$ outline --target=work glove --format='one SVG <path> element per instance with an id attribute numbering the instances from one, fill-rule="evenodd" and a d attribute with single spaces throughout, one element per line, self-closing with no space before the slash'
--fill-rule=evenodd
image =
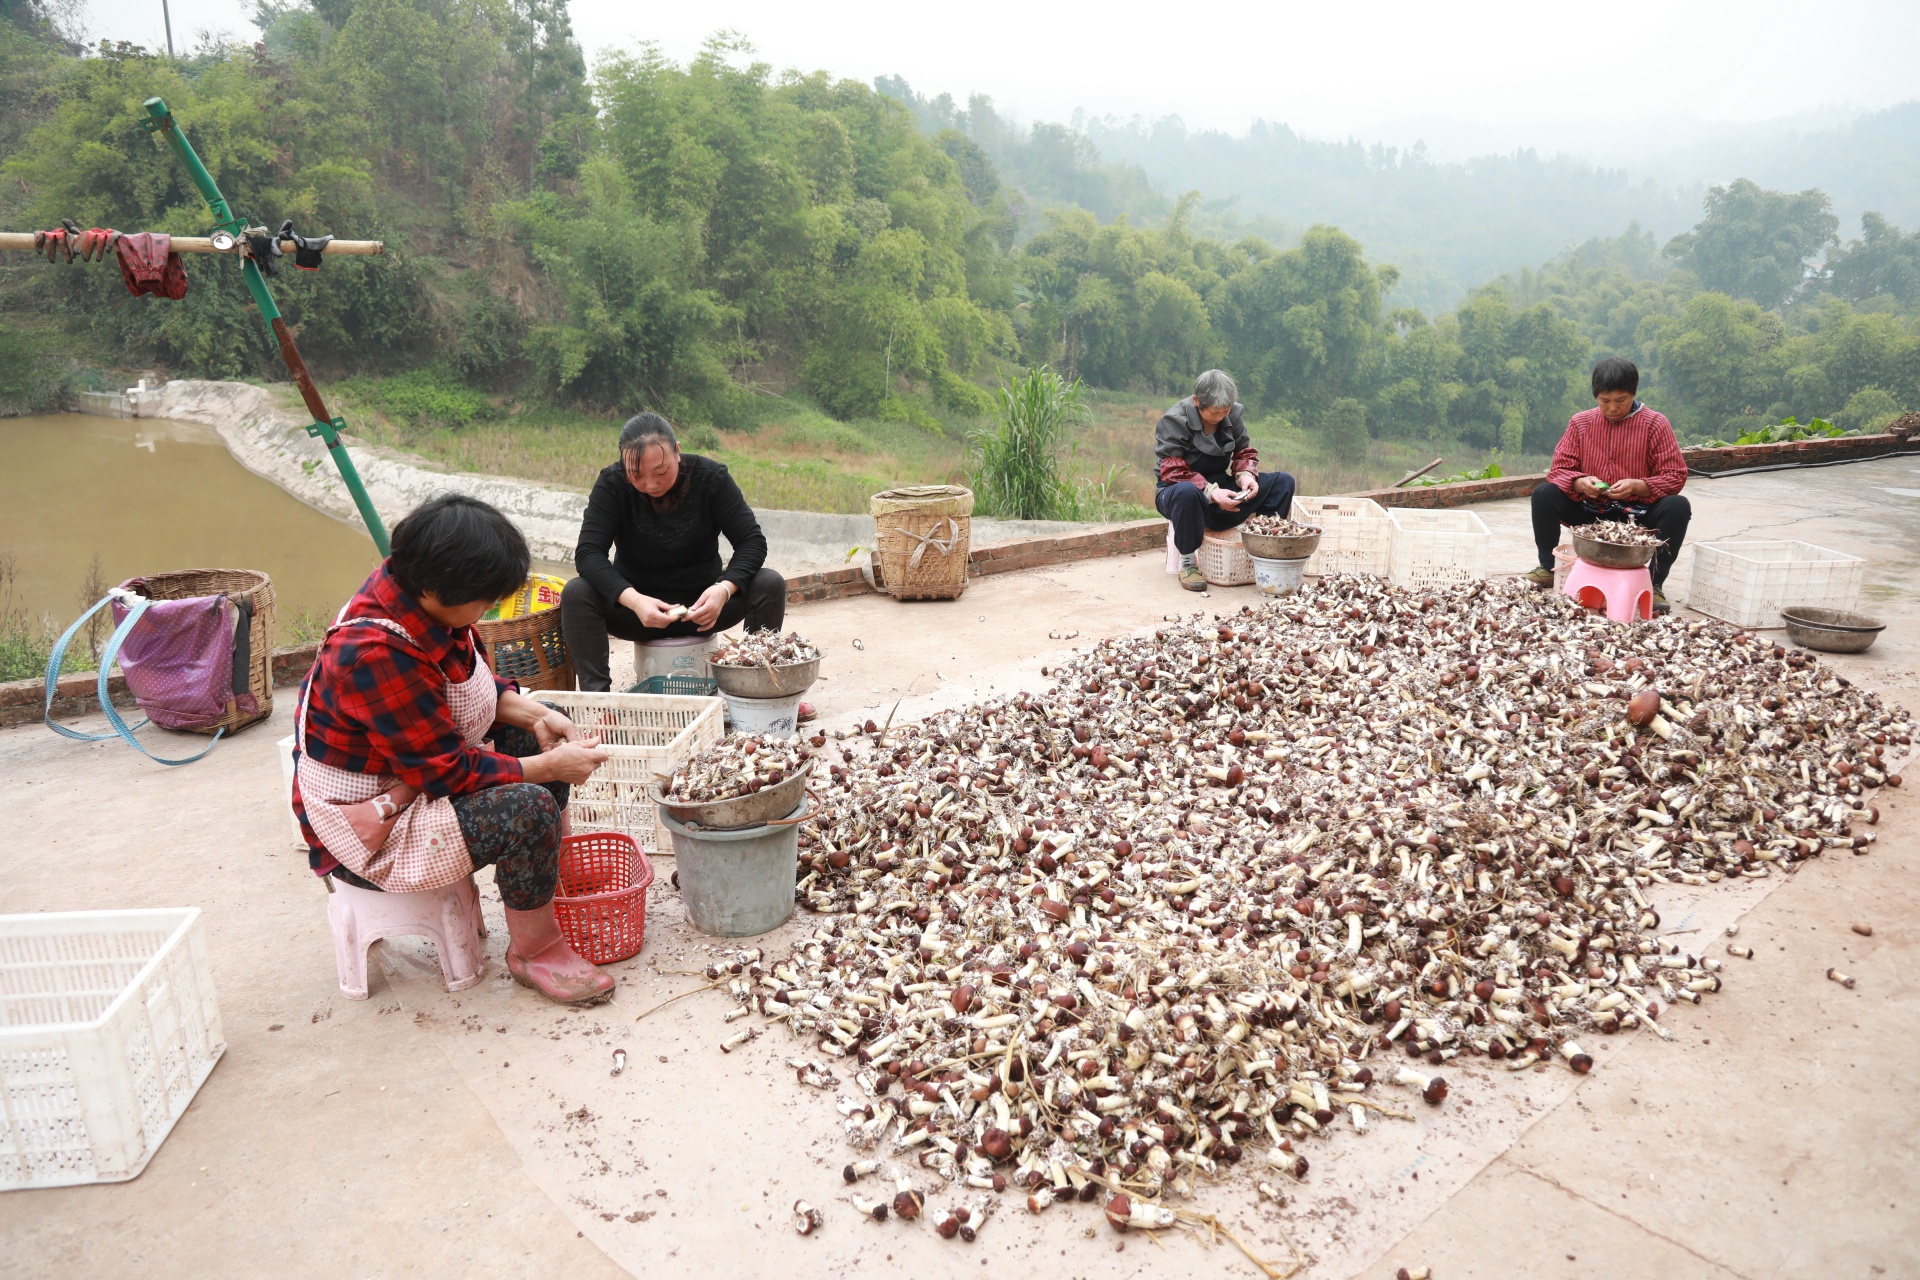
<path id="1" fill-rule="evenodd" d="M 249 231 L 245 236 L 247 248 L 247 257 L 253 261 L 264 277 L 272 278 L 277 274 L 277 260 L 284 256 L 279 244 L 281 236 L 287 234 L 292 226 L 289 219 L 279 233 Z"/>
<path id="2" fill-rule="evenodd" d="M 66 262 L 71 262 L 74 255 L 73 237 L 65 227 L 35 232 L 35 248 L 37 252 L 43 252 L 50 263 L 59 262 L 63 256 Z"/>
<path id="3" fill-rule="evenodd" d="M 287 223 L 288 233 L 296 245 L 295 264 L 298 269 L 309 271 L 316 271 L 320 269 L 324 252 L 334 236 L 330 234 L 317 237 L 306 237 L 290 231 L 291 221 Z"/>
<path id="4" fill-rule="evenodd" d="M 121 235 L 117 230 L 94 227 L 82 233 L 79 239 L 79 254 L 83 261 L 104 261 L 113 250 Z"/>

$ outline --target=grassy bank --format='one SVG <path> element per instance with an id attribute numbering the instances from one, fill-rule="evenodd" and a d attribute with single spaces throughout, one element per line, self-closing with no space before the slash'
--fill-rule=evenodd
<path id="1" fill-rule="evenodd" d="M 865 513 L 871 494 L 904 483 L 967 483 L 967 436 L 979 423 L 959 418 L 924 419 L 922 424 L 882 419 L 837 421 L 803 400 L 768 396 L 763 417 L 751 431 L 724 431 L 701 425 L 683 429 L 683 447 L 726 462 L 751 503 L 760 508 Z M 337 393 L 354 432 L 378 444 L 410 452 L 454 470 L 509 476 L 583 490 L 614 456 L 619 419 L 543 407 L 496 403 L 467 390 L 438 392 L 414 379 L 360 379 L 338 384 Z M 1092 390 L 1085 393 L 1091 420 L 1073 432 L 1062 472 L 1092 498 L 1102 517 L 1116 519 L 1151 514 L 1154 484 L 1153 428 L 1167 404 L 1165 398 Z M 1276 416 L 1250 419 L 1249 427 L 1265 468 L 1294 472 L 1304 493 L 1336 493 L 1388 485 L 1436 456 L 1426 444 L 1395 440 L 1372 440 L 1363 462 L 1338 462 L 1315 434 Z M 1479 467 L 1490 459 L 1483 451 L 1449 451 L 1438 475 Z M 1543 468 L 1544 458 L 1503 458 L 1508 472 Z"/>

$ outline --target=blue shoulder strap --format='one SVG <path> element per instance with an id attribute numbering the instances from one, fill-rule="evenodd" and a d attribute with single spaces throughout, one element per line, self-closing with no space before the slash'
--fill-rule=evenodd
<path id="1" fill-rule="evenodd" d="M 60 636 L 50 655 L 46 674 L 43 719 L 47 726 L 65 737 L 80 741 L 98 741 L 118 736 L 153 760 L 164 765 L 179 765 L 194 762 L 206 755 L 224 734 L 224 728 L 217 731 L 206 749 L 189 757 L 172 759 L 155 756 L 134 735 L 134 731 L 148 725 L 146 718 L 130 728 L 113 705 L 110 690 L 110 674 L 125 639 L 152 602 L 144 597 L 136 597 L 126 617 L 111 635 L 100 657 L 97 688 L 98 701 L 112 729 L 108 732 L 97 734 L 83 733 L 55 723 L 51 716 L 59 674 L 70 641 L 91 616 L 113 600 L 110 594 L 90 608 Z"/>

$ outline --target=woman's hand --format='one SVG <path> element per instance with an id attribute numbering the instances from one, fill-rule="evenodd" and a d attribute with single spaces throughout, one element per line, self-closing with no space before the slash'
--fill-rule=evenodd
<path id="1" fill-rule="evenodd" d="M 523 777 L 525 781 L 537 783 L 560 782 L 576 785 L 586 782 L 598 767 L 609 758 L 609 752 L 602 746 L 598 735 L 586 734 L 574 740 L 560 743 L 536 756 L 522 760 Z"/>
<path id="2" fill-rule="evenodd" d="M 575 723 L 558 709 L 549 708 L 531 724 L 530 729 L 542 751 L 547 751 L 564 742 L 577 742 L 583 740 L 584 735 Z"/>
<path id="3" fill-rule="evenodd" d="M 1239 504 L 1247 497 L 1246 493 L 1236 490 L 1229 490 L 1217 485 L 1208 485 L 1207 498 L 1215 505 L 1225 510 L 1236 510 Z"/>
<path id="4" fill-rule="evenodd" d="M 689 608 L 687 618 L 695 623 L 699 631 L 709 631 L 717 622 L 726 603 L 731 599 L 732 589 L 725 581 L 715 583 L 704 591 L 694 605 Z"/>
<path id="5" fill-rule="evenodd" d="M 621 603 L 625 605 L 636 615 L 643 626 L 652 629 L 662 629 L 688 615 L 675 612 L 676 607 L 630 588 L 621 596 Z"/>

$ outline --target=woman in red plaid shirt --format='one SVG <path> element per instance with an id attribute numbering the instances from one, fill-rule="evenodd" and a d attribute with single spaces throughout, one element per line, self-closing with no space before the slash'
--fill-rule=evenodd
<path id="1" fill-rule="evenodd" d="M 404 893 L 444 887 L 492 864 L 510 935 L 506 963 L 514 978 L 563 1003 L 601 999 L 612 992 L 613 979 L 573 951 L 559 932 L 552 905 L 568 786 L 584 782 L 608 755 L 595 736 L 583 734 L 565 715 L 522 694 L 514 683 L 490 673 L 471 628 L 495 602 L 527 581 L 531 555 L 522 534 L 496 508 L 463 494 L 445 494 L 425 502 L 394 527 L 390 558 L 366 581 L 330 628 L 302 690 L 296 728 L 296 774 L 292 800 L 316 872 L 367 889 Z"/>
<path id="2" fill-rule="evenodd" d="M 1639 377 L 1636 365 L 1621 357 L 1602 360 L 1593 370 L 1592 387 L 1598 407 L 1574 415 L 1556 448 L 1547 479 L 1532 493 L 1532 519 L 1540 565 L 1526 576 L 1537 585 L 1550 586 L 1553 580 L 1553 554 L 1562 527 L 1582 525 L 1598 520 L 1629 521 L 1657 532 L 1662 543 L 1651 565 L 1654 609 L 1663 613 L 1670 609 L 1662 587 L 1682 546 L 1690 520 L 1690 503 L 1681 493 L 1689 471 L 1668 419 L 1636 399 Z"/>

